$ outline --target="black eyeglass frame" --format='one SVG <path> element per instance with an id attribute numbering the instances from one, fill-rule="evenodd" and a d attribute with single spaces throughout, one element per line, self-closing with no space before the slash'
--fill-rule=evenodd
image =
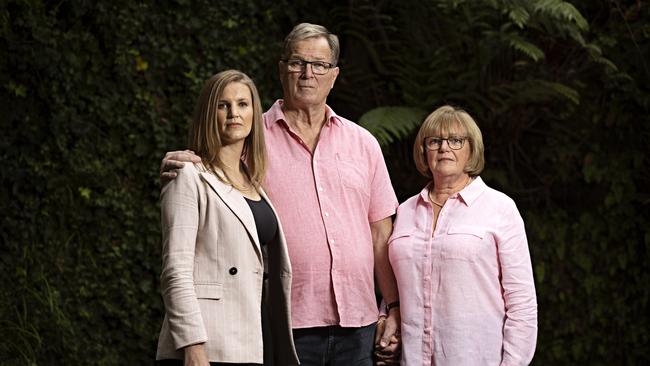
<path id="1" fill-rule="evenodd" d="M 428 136 L 423 139 L 423 144 L 425 149 L 431 151 L 435 151 L 439 150 L 442 146 L 443 141 L 446 141 L 448 146 L 452 150 L 459 150 L 463 148 L 465 141 L 469 140 L 469 136 L 451 136 L 444 138 L 433 136 Z M 436 139 L 439 141 L 434 145 L 438 146 L 435 148 L 430 148 L 427 141 L 431 139 Z M 453 140 L 456 139 L 460 140 L 460 146 L 455 148 L 450 143 L 449 139 Z"/>
<path id="2" fill-rule="evenodd" d="M 288 69 L 291 67 L 289 62 L 297 62 L 300 67 L 300 70 L 288 70 L 294 72 L 300 72 L 306 69 L 307 65 L 310 65 L 314 74 L 319 75 L 325 75 L 333 68 L 337 66 L 329 62 L 321 61 L 309 61 L 297 58 L 298 59 L 281 59 L 280 61 L 286 64 Z M 322 72 L 317 72 L 313 65 L 322 65 L 326 69 Z"/>

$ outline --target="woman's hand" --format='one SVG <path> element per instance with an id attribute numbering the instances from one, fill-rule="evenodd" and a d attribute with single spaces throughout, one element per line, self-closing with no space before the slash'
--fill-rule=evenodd
<path id="1" fill-rule="evenodd" d="M 210 366 L 208 357 L 203 343 L 199 344 L 188 346 L 184 348 L 184 366 Z"/>

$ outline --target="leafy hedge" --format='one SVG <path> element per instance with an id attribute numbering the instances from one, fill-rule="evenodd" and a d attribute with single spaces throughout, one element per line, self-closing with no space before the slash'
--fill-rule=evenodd
<path id="1" fill-rule="evenodd" d="M 2 7 L 0 94 L 3 101 L 1 149 L 2 160 L 0 202 L 3 215 L 0 232 L 2 236 L 0 316 L 0 363 L 131 365 L 151 364 L 162 315 L 162 305 L 158 288 L 160 246 L 157 169 L 164 151 L 185 147 L 187 124 L 202 80 L 224 68 L 240 68 L 254 77 L 265 96 L 275 95 L 274 65 L 268 61 L 277 57 L 284 30 L 280 26 L 284 1 L 260 1 L 248 4 L 236 1 L 148 2 L 77 1 L 54 3 L 14 1 Z"/>
<path id="2" fill-rule="evenodd" d="M 489 163 L 484 178 L 516 199 L 527 223 L 540 303 L 540 333 L 534 364 L 642 364 L 648 361 L 648 255 L 650 251 L 648 203 L 649 65 L 644 55 L 649 54 L 648 6 L 638 3 L 544 0 L 468 0 L 315 2 L 310 0 L 241 2 L 236 0 L 151 2 L 68 1 L 55 3 L 11 0 L 0 6 L 0 99 L 3 103 L 0 119 L 0 156 L 2 160 L 0 198 L 0 364 L 124 365 L 152 364 L 163 309 L 158 289 L 160 259 L 157 168 L 164 151 L 184 147 L 187 125 L 201 81 L 224 68 L 239 68 L 254 77 L 267 106 L 280 94 L 276 62 L 282 38 L 297 21 L 320 22 L 342 36 L 341 74 L 330 100 L 337 112 L 355 119 L 376 107 L 399 106 L 373 112 L 377 137 L 388 136 L 386 155 L 396 189 L 402 199 L 416 192 L 423 182 L 412 167 L 409 147 L 417 117 L 445 101 L 463 105 L 477 118 L 485 135 Z"/>

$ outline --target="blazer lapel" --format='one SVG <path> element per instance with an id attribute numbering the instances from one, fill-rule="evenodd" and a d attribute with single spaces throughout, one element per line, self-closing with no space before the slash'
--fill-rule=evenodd
<path id="1" fill-rule="evenodd" d="M 199 171 L 202 178 L 231 210 L 236 217 L 240 220 L 252 239 L 259 259 L 262 261 L 262 254 L 256 227 L 254 218 L 251 210 L 241 193 L 231 186 L 227 185 L 218 179 L 215 175 L 208 171 Z"/>

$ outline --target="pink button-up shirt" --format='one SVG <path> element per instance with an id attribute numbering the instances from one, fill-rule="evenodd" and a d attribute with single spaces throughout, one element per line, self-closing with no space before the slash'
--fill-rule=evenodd
<path id="1" fill-rule="evenodd" d="M 527 365 L 532 359 L 536 345 L 537 327 L 537 304 L 531 263 L 523 221 L 513 201 L 502 193 L 490 188 L 478 177 L 471 184 L 449 198 L 441 210 L 436 227 L 432 234 L 433 207 L 428 199 L 428 188 L 400 205 L 389 245 L 389 257 L 397 280 L 401 302 L 402 366 L 427 365 L 446 366 Z"/>
<path id="2" fill-rule="evenodd" d="M 292 322 L 294 328 L 302 328 L 335 325 L 346 327 L 358 327 L 367 325 L 377 320 L 377 308 L 374 289 L 374 256 L 370 223 L 392 216 L 398 204 L 379 145 L 374 137 L 363 128 L 337 115 L 327 106 L 327 120 L 321 130 L 318 143 L 313 153 L 288 126 L 279 99 L 264 115 L 268 163 L 265 188 L 282 221 L 292 267 Z"/>

